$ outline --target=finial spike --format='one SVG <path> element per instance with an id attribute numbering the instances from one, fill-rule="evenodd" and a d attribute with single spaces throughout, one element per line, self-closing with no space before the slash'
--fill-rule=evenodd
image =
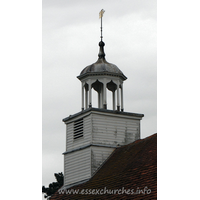
<path id="1" fill-rule="evenodd" d="M 101 58 L 105 59 L 105 55 L 104 50 L 105 43 L 102 41 L 99 42 L 99 47 L 100 47 L 98 56 L 100 60 Z"/>

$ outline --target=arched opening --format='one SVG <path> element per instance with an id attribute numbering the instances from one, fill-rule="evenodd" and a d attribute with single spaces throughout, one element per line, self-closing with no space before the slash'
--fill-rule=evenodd
<path id="1" fill-rule="evenodd" d="M 109 105 L 110 109 L 116 110 L 116 94 L 115 93 L 117 92 L 115 92 L 117 88 L 117 86 L 112 80 L 108 83 L 107 84 L 107 88 L 110 92 L 111 91 L 112 94 L 108 95 L 108 101 L 112 102 L 113 103 Z M 112 109 L 111 107 L 112 104 Z"/>
<path id="2" fill-rule="evenodd" d="M 98 95 L 97 91 L 93 88 L 91 89 L 92 91 L 91 90 L 92 96 L 92 107 L 97 108 L 98 108 Z"/>
<path id="3" fill-rule="evenodd" d="M 96 102 L 97 107 L 96 105 L 96 107 L 101 108 L 103 108 L 103 83 L 102 83 L 98 80 L 92 84 L 92 88 L 97 92 L 97 95 L 93 95 L 94 97 L 93 99 L 95 100 L 92 102 Z M 98 106 L 97 104 L 98 101 Z"/>
<path id="4" fill-rule="evenodd" d="M 82 82 L 82 110 L 86 109 L 90 107 L 95 107 L 99 108 L 116 110 L 120 111 L 120 106 L 122 111 L 124 110 L 123 105 L 123 82 L 120 83 L 119 81 L 107 80 L 104 78 L 101 83 L 98 79 L 89 80 L 88 82 Z M 109 92 L 106 91 L 108 90 Z"/>

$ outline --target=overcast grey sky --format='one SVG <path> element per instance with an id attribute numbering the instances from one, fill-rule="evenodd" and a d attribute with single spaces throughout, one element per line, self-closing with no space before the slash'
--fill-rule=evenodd
<path id="1" fill-rule="evenodd" d="M 128 78 L 124 83 L 124 107 L 126 112 L 133 112 L 145 114 L 141 124 L 141 134 L 142 138 L 153 134 L 157 132 L 157 126 L 156 119 L 157 115 L 156 90 L 157 51 L 156 24 L 156 0 L 147 0 L 104 1 L 99 1 L 89 0 L 85 1 L 75 0 L 71 1 L 55 0 L 43 0 L 43 69 L 43 88 L 42 86 L 43 95 L 43 185 L 47 185 L 54 180 L 53 174 L 59 172 L 63 172 L 63 156 L 62 154 L 65 150 L 65 126 L 62 119 L 81 110 L 81 82 L 76 78 L 85 67 L 97 61 L 98 56 L 100 36 L 100 24 L 99 13 L 102 7 L 105 11 L 103 18 L 103 40 L 105 43 L 105 51 L 107 61 L 118 66 Z M 111 108 L 111 101 L 108 100 L 108 108 Z"/>
<path id="2" fill-rule="evenodd" d="M 0 110 L 1 124 L 0 128 L 1 136 L 1 186 L 3 199 L 39 199 L 41 195 L 41 150 L 43 146 L 43 185 L 47 185 L 54 180 L 53 173 L 63 171 L 63 160 L 62 153 L 65 147 L 65 129 L 62 118 L 80 111 L 80 82 L 76 77 L 84 67 L 96 61 L 98 52 L 98 43 L 100 38 L 98 13 L 102 8 L 106 10 L 103 20 L 104 26 L 104 37 L 106 57 L 108 61 L 117 65 L 129 79 L 124 82 L 125 111 L 145 113 L 145 116 L 142 121 L 142 137 L 152 134 L 156 131 L 155 98 L 155 83 L 156 71 L 155 35 L 156 13 L 156 2 L 150 0 L 126 1 L 86 1 L 58 1 L 43 0 L 43 9 L 40 1 L 11 0 L 1 2 L 0 11 L 1 28 L 0 35 L 0 48 L 1 56 L 0 63 L 1 71 L 0 75 L 1 97 Z M 158 1 L 158 114 L 158 183 L 159 199 L 198 199 L 200 172 L 199 152 L 200 130 L 199 121 L 200 103 L 199 87 L 200 83 L 199 72 L 200 61 L 199 57 L 200 51 L 199 1 L 195 0 L 187 1 L 176 0 Z M 43 90 L 43 141 L 41 141 L 42 118 L 41 98 L 42 88 Z M 41 86 L 42 50 L 43 46 L 43 88 Z M 43 28 L 43 38 L 40 36 Z"/>

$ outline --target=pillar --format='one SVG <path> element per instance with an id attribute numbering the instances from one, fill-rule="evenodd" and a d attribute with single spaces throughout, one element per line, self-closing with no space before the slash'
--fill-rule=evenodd
<path id="1" fill-rule="evenodd" d="M 121 111 L 123 112 L 124 111 L 123 98 L 123 82 L 121 85 Z"/>
<path id="2" fill-rule="evenodd" d="M 88 91 L 85 87 L 85 107 L 87 110 L 88 106 Z"/>
<path id="3" fill-rule="evenodd" d="M 82 110 L 84 110 L 84 84 L 82 82 Z"/>
<path id="4" fill-rule="evenodd" d="M 115 100 L 115 89 L 113 92 L 113 110 L 117 109 L 116 108 L 115 105 L 116 107 L 115 103 L 116 105 Z"/>
<path id="5" fill-rule="evenodd" d="M 92 93 L 91 82 L 89 82 L 88 86 L 89 84 L 89 107 L 92 107 Z"/>
<path id="6" fill-rule="evenodd" d="M 106 88 L 106 81 L 104 77 L 103 90 L 103 99 L 104 97 L 103 104 L 103 108 L 106 109 L 107 109 L 107 99 L 106 101 L 107 96 L 106 93 L 107 95 L 106 91 L 107 93 Z"/>
<path id="7" fill-rule="evenodd" d="M 117 111 L 120 111 L 120 107 L 119 98 L 119 81 L 117 81 Z"/>
<path id="8" fill-rule="evenodd" d="M 101 91 L 99 89 L 98 94 L 98 108 L 101 108 L 101 92 L 100 94 Z"/>

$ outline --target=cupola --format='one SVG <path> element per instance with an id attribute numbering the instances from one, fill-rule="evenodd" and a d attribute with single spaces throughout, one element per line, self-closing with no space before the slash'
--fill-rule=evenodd
<path id="1" fill-rule="evenodd" d="M 114 64 L 110 63 L 105 59 L 105 55 L 104 50 L 105 43 L 101 40 L 99 43 L 99 49 L 98 60 L 94 63 L 86 67 L 82 70 L 80 74 L 80 75 L 76 77 L 82 82 L 82 110 L 92 107 L 92 87 L 98 94 L 98 108 L 108 109 L 107 108 L 107 90 L 110 90 L 112 93 L 113 106 L 113 110 L 115 110 L 122 111 L 124 110 L 123 97 L 123 81 L 127 79 L 127 78 L 119 68 Z"/>

